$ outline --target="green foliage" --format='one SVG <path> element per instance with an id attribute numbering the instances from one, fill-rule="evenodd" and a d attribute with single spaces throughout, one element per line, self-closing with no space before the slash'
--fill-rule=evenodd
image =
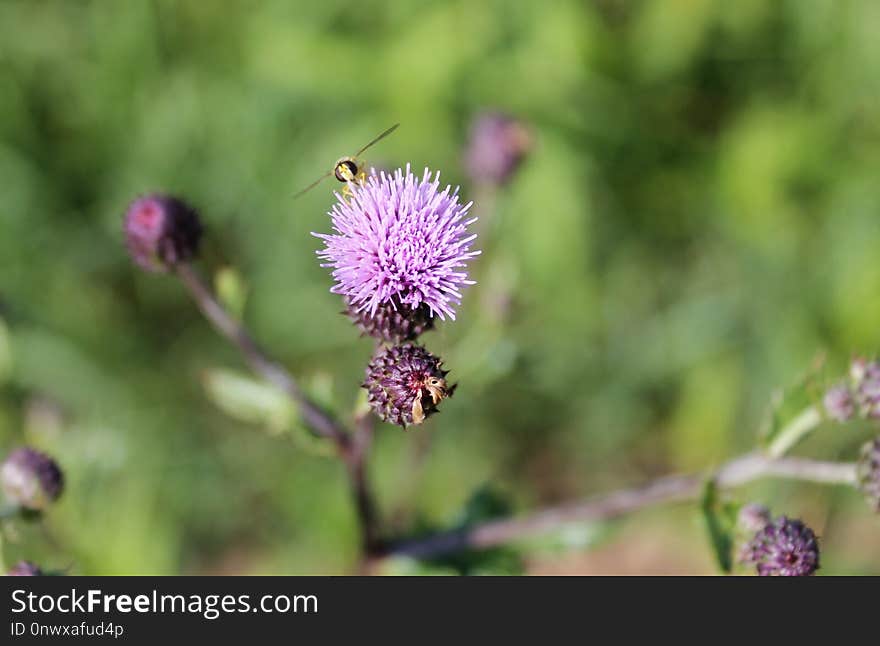
<path id="1" fill-rule="evenodd" d="M 716 563 L 720 571 L 726 574 L 730 574 L 733 567 L 733 551 L 737 528 L 737 518 L 740 505 L 720 500 L 718 490 L 714 482 L 710 480 L 705 485 L 700 506 L 706 530 Z"/>
<path id="2" fill-rule="evenodd" d="M 356 520 L 339 465 L 246 425 L 287 427 L 291 414 L 248 376 L 236 353 L 203 320 L 172 276 L 145 275 L 131 266 L 121 239 L 121 216 L 130 198 L 155 189 L 180 193 L 200 208 L 207 232 L 201 269 L 266 347 L 347 420 L 372 348 L 343 316 L 310 232 L 327 232 L 331 181 L 293 202 L 291 195 L 382 129 L 399 121 L 402 127 L 369 152 L 368 161 L 386 167 L 429 165 L 476 203 L 482 250 L 457 320 L 424 337 L 460 385 L 441 413 L 419 429 L 378 428 L 372 470 L 386 515 L 404 507 L 403 532 L 419 513 L 433 526 L 447 525 L 479 484 L 492 481 L 524 509 L 646 480 L 656 474 L 708 466 L 753 445 L 771 391 L 801 372 L 818 350 L 827 350 L 831 376 L 855 353 L 876 353 L 880 318 L 879 126 L 876 118 L 880 68 L 877 2 L 722 0 L 411 2 L 242 2 L 132 0 L 123 3 L 5 0 L 0 9 L 0 448 L 30 442 L 58 455 L 71 484 L 51 521 L 62 551 L 38 539 L 27 545 L 29 559 L 80 573 L 336 573 L 350 570 L 358 547 Z M 536 149 L 493 205 L 469 185 L 461 159 L 471 117 L 484 106 L 508 110 L 530 124 Z M 870 548 L 880 537 L 876 525 L 823 536 L 823 559 L 844 570 L 880 573 L 880 557 Z M 778 486 L 767 492 L 767 503 L 823 518 L 832 501 L 841 527 L 865 518 L 860 501 L 841 493 L 829 501 Z M 221 379 L 221 411 L 199 381 L 218 364 L 235 371 L 235 379 Z M 60 422 L 41 425 L 39 402 L 49 402 Z"/>
<path id="3" fill-rule="evenodd" d="M 297 420 L 297 411 L 295 405 L 283 392 L 272 386 L 232 371 L 220 369 L 212 369 L 205 372 L 202 380 L 208 397 L 224 412 L 234 418 L 249 423 L 261 425 L 272 434 L 278 434 L 290 430 Z"/>

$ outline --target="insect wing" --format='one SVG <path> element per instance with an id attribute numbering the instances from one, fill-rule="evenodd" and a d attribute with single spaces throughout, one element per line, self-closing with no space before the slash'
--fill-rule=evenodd
<path id="1" fill-rule="evenodd" d="M 369 148 L 383 139 L 389 135 L 393 132 L 398 128 L 400 124 L 398 123 L 392 126 L 380 134 L 359 150 L 352 156 L 357 157 L 367 150 Z"/>
<path id="2" fill-rule="evenodd" d="M 326 173 L 309 185 L 294 195 L 294 199 L 298 198 L 315 187 L 332 174 L 334 174 L 332 170 Z"/>

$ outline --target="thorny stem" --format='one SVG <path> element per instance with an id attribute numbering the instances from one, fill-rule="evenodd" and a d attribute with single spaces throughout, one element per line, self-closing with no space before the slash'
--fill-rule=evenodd
<path id="1" fill-rule="evenodd" d="M 707 479 L 713 479 L 719 488 L 731 489 L 762 478 L 772 477 L 793 479 L 828 484 L 854 485 L 856 480 L 855 464 L 849 463 L 832 463 L 800 458 L 772 459 L 757 451 L 737 458 L 706 474 L 682 475 L 660 478 L 640 487 L 622 490 L 596 496 L 583 501 L 547 508 L 522 517 L 489 521 L 464 528 L 388 545 L 383 556 L 407 556 L 417 558 L 431 558 L 464 550 L 483 549 L 554 531 L 569 523 L 609 520 L 654 505 L 695 499 L 699 497 Z"/>
<path id="2" fill-rule="evenodd" d="M 379 549 L 380 540 L 375 505 L 367 479 L 365 462 L 373 436 L 373 423 L 368 414 L 359 419 L 356 431 L 352 433 L 329 413 L 314 402 L 305 394 L 291 374 L 281 365 L 267 356 L 252 338 L 248 332 L 219 302 L 212 291 L 197 272 L 188 263 L 181 263 L 175 266 L 175 272 L 194 300 L 201 311 L 218 332 L 238 347 L 249 366 L 254 372 L 286 393 L 297 405 L 305 423 L 317 435 L 331 440 L 336 446 L 338 455 L 345 465 L 357 511 L 362 537 L 362 545 L 365 555 L 376 553 Z"/>

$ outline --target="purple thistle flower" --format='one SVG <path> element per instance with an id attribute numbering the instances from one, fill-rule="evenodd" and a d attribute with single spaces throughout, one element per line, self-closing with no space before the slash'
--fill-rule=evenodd
<path id="1" fill-rule="evenodd" d="M 64 483 L 63 474 L 56 462 L 49 456 L 31 448 L 25 447 L 12 450 L 0 467 L 0 484 L 5 496 L 9 501 L 22 508 L 34 511 L 40 511 L 60 496 L 63 490 Z"/>
<path id="2" fill-rule="evenodd" d="M 841 423 L 848 421 L 853 417 L 856 411 L 855 403 L 852 392 L 848 386 L 844 385 L 838 385 L 828 390 L 825 395 L 823 401 L 825 409 L 829 417 Z"/>
<path id="3" fill-rule="evenodd" d="M 146 271 L 155 272 L 167 271 L 176 264 L 190 259 L 196 255 L 202 232 L 202 228 L 197 214 L 193 208 L 177 198 L 161 195 L 152 195 L 136 199 L 130 204 L 124 217 L 124 231 L 129 252 L 134 262 Z"/>
<path id="4" fill-rule="evenodd" d="M 327 261 L 323 266 L 332 268 L 336 283 L 331 291 L 346 297 L 355 312 L 363 311 L 374 317 L 383 305 L 406 310 L 415 310 L 426 304 L 432 316 L 455 318 L 455 306 L 460 304 L 462 287 L 473 284 L 464 270 L 467 261 L 481 252 L 469 249 L 477 234 L 468 234 L 467 229 L 477 218 L 465 219 L 472 203 L 460 204 L 457 189 L 439 189 L 439 172 L 432 179 L 428 168 L 420 181 L 407 167 L 405 172 L 399 169 L 392 175 L 373 171 L 364 184 L 350 183 L 351 199 L 337 195 L 337 201 L 330 212 L 335 234 L 312 234 L 324 241 L 326 248 L 317 252 L 320 258 Z"/>
<path id="5" fill-rule="evenodd" d="M 43 572 L 39 567 L 32 563 L 27 561 L 20 561 L 9 569 L 6 574 L 8 576 L 42 576 Z"/>
<path id="6" fill-rule="evenodd" d="M 498 112 L 485 112 L 475 119 L 471 128 L 469 141 L 465 156 L 465 165 L 473 182 L 498 185 L 506 184 L 532 147 L 532 135 L 524 125 L 515 119 Z"/>
<path id="7" fill-rule="evenodd" d="M 362 386 L 368 390 L 368 400 L 375 413 L 383 420 L 406 428 L 409 424 L 421 424 L 426 417 L 435 412 L 440 401 L 453 394 L 454 386 L 448 387 L 444 378 L 449 372 L 441 369 L 442 361 L 420 345 L 407 344 L 381 349 L 373 358 L 366 369 L 366 379 Z"/>
<path id="8" fill-rule="evenodd" d="M 862 447 L 857 465 L 857 477 L 858 487 L 865 497 L 868 503 L 875 512 L 880 513 L 880 436 L 867 443 Z"/>
<path id="9" fill-rule="evenodd" d="M 810 576 L 819 568 L 819 551 L 817 539 L 812 530 L 799 520 L 793 520 L 782 516 L 760 529 L 746 546 L 741 558 L 744 562 L 754 564 L 757 572 L 761 576 Z"/>

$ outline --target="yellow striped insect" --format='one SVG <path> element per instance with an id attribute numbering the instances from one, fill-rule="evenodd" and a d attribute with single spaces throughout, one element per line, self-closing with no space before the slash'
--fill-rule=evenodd
<path id="1" fill-rule="evenodd" d="M 332 174 L 340 182 L 346 184 L 343 188 L 343 196 L 350 196 L 350 183 L 356 182 L 362 185 L 366 180 L 366 166 L 363 160 L 358 158 L 361 154 L 396 130 L 400 126 L 399 122 L 384 131 L 352 155 L 339 158 L 334 165 L 334 167 L 305 188 L 295 194 L 294 199 L 298 198 L 315 187 Z"/>

